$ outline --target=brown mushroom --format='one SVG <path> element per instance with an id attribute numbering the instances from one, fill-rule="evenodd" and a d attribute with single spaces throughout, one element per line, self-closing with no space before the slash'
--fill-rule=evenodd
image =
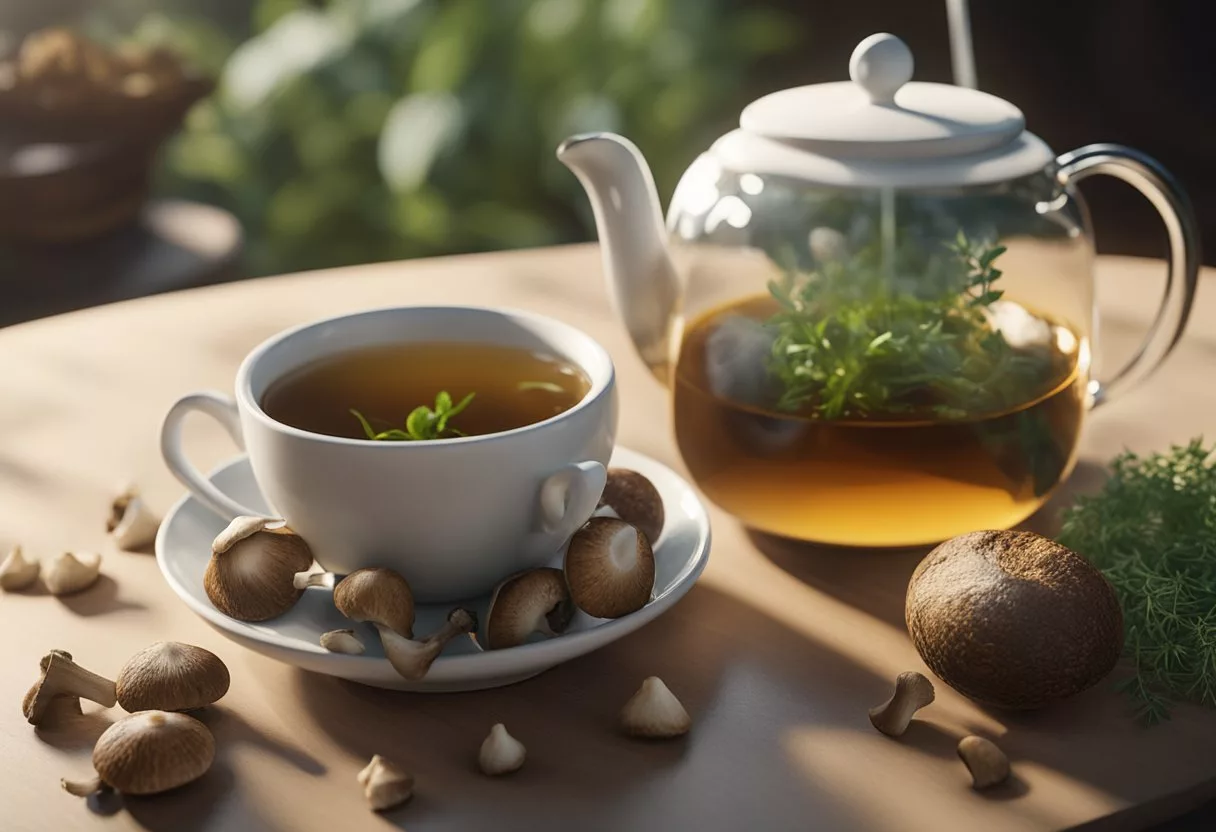
<path id="1" fill-rule="evenodd" d="M 645 535 L 652 546 L 658 541 L 665 523 L 665 511 L 661 495 L 650 480 L 638 472 L 622 468 L 610 468 L 607 473 L 606 484 L 599 503 L 597 513 L 618 518 L 634 526 Z"/>
<path id="2" fill-rule="evenodd" d="M 652 549 L 648 540 L 637 528 L 622 520 L 605 517 L 592 517 L 571 539 L 565 556 L 564 571 L 573 603 L 587 614 L 600 618 L 618 618 L 641 609 L 650 600 L 655 580 L 655 563 Z"/>
<path id="3" fill-rule="evenodd" d="M 225 664 L 214 654 L 202 648 L 178 642 L 157 642 L 136 653 L 121 669 L 116 679 L 117 703 L 130 713 L 151 710 L 186 711 L 201 708 L 216 702 L 227 693 L 230 683 L 230 674 Z"/>
<path id="4" fill-rule="evenodd" d="M 204 587 L 209 599 L 225 615 L 243 621 L 262 621 L 277 617 L 291 609 L 304 592 L 293 585 L 294 574 L 307 570 L 313 562 L 313 556 L 306 542 L 285 526 L 284 522 L 261 517 L 238 517 L 213 541 L 211 558 L 204 574 Z"/>
<path id="5" fill-rule="evenodd" d="M 343 615 L 354 622 L 370 622 L 380 628 L 387 628 L 407 639 L 412 638 L 415 610 L 412 592 L 408 583 L 402 576 L 390 569 L 377 567 L 360 569 L 346 576 L 335 587 L 333 593 L 334 604 Z"/>
<path id="6" fill-rule="evenodd" d="M 41 725 L 54 701 L 59 697 L 84 698 L 110 708 L 116 703 L 115 683 L 77 665 L 69 654 L 63 651 L 53 650 L 44 656 L 40 662 L 42 674 L 39 680 L 27 693 L 23 700 L 23 714 L 31 725 Z"/>
<path id="7" fill-rule="evenodd" d="M 129 795 L 151 795 L 182 786 L 202 776 L 211 766 L 215 752 L 214 740 L 209 730 L 199 721 L 183 714 L 152 710 L 129 715 L 111 725 L 98 739 L 92 755 L 96 776 L 90 780 L 77 782 L 61 780 L 62 787 L 75 796 L 86 797 L 107 787 Z"/>
<path id="8" fill-rule="evenodd" d="M 512 575 L 497 586 L 491 598 L 484 630 L 484 647 L 489 650 L 501 649 L 521 645 L 534 633 L 540 632 L 548 636 L 558 635 L 566 630 L 574 614 L 574 609 L 564 575 L 559 569 L 544 567 Z"/>

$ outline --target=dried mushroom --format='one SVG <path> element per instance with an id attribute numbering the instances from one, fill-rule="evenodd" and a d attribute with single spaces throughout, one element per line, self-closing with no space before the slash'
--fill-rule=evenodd
<path id="1" fill-rule="evenodd" d="M 377 754 L 357 776 L 358 783 L 363 786 L 365 799 L 374 811 L 384 811 L 406 802 L 412 797 L 415 780 L 413 776 L 391 761 Z"/>
<path id="2" fill-rule="evenodd" d="M 652 549 L 647 537 L 635 527 L 622 520 L 605 517 L 592 517 L 570 540 L 564 560 L 564 572 L 571 596 L 576 606 L 590 615 L 600 618 L 618 618 L 641 609 L 650 600 L 655 580 L 655 563 Z"/>
<path id="3" fill-rule="evenodd" d="M 101 554 L 75 553 L 68 552 L 61 555 L 52 560 L 43 577 L 44 582 L 51 595 L 61 596 L 68 595 L 83 591 L 92 586 L 100 577 Z"/>
<path id="4" fill-rule="evenodd" d="M 420 640 L 407 639 L 386 627 L 380 627 L 379 631 L 386 656 L 399 675 L 408 680 L 415 681 L 424 678 L 435 660 L 449 641 L 460 635 L 473 632 L 477 627 L 477 618 L 470 610 L 456 607 L 449 615 L 444 625 L 436 632 Z"/>
<path id="5" fill-rule="evenodd" d="M 386 628 L 407 639 L 412 638 L 415 610 L 412 591 L 407 581 L 397 573 L 387 568 L 364 568 L 349 574 L 335 586 L 333 594 L 334 604 L 343 615 L 352 621 L 372 623 L 382 630 Z"/>
<path id="6" fill-rule="evenodd" d="M 66 697 L 87 699 L 107 707 L 113 707 L 117 700 L 115 683 L 76 664 L 68 652 L 53 649 L 40 660 L 41 676 L 24 697 L 22 705 L 23 714 L 31 725 L 41 725 L 58 698 Z"/>
<path id="7" fill-rule="evenodd" d="M 157 642 L 136 653 L 119 672 L 115 684 L 118 704 L 130 713 L 150 710 L 185 711 L 201 708 L 216 702 L 227 693 L 230 683 L 230 674 L 225 664 L 214 653 L 199 647 L 178 642 Z"/>
<path id="8" fill-rule="evenodd" d="M 153 544 L 160 524 L 159 520 L 150 510 L 135 486 L 128 486 L 112 501 L 110 513 L 106 523 L 106 529 L 114 543 L 121 549 L 126 550 L 138 549 Z"/>
<path id="9" fill-rule="evenodd" d="M 685 734 L 691 729 L 691 719 L 683 706 L 661 679 L 653 676 L 644 680 L 640 688 L 626 704 L 620 715 L 620 723 L 623 730 L 632 736 L 654 739 L 674 738 Z"/>
<path id="10" fill-rule="evenodd" d="M 869 710 L 870 722 L 882 733 L 892 737 L 901 736 L 907 729 L 916 711 L 934 702 L 935 692 L 932 683 L 923 675 L 917 672 L 910 671 L 899 674 L 892 696 L 884 703 Z"/>
<path id="11" fill-rule="evenodd" d="M 498 585 L 492 595 L 483 635 L 484 647 L 490 650 L 506 648 L 524 644 L 530 635 L 539 632 L 552 637 L 566 631 L 575 611 L 562 570 L 545 567 L 515 574 Z"/>
<path id="12" fill-rule="evenodd" d="M 285 526 L 283 521 L 260 517 L 243 516 L 235 519 L 212 543 L 212 555 L 204 576 L 204 588 L 213 605 L 230 618 L 251 622 L 272 619 L 290 610 L 303 593 L 293 585 L 294 574 L 308 569 L 314 560 L 306 541 Z"/>
<path id="13" fill-rule="evenodd" d="M 92 759 L 97 776 L 87 781 L 61 781 L 62 788 L 75 796 L 85 797 L 107 788 L 131 795 L 150 795 L 170 790 L 198 779 L 211 767 L 215 753 L 214 740 L 209 730 L 199 721 L 183 714 L 153 710 L 129 715 L 108 727 L 95 744 Z"/>
<path id="14" fill-rule="evenodd" d="M 645 535 L 652 546 L 659 541 L 665 522 L 665 511 L 661 495 L 650 480 L 638 472 L 622 468 L 609 468 L 606 483 L 596 514 L 603 516 L 613 516 L 634 526 Z"/>
<path id="15" fill-rule="evenodd" d="M 331 652 L 353 655 L 362 655 L 365 651 L 365 646 L 352 629 L 342 629 L 325 632 L 320 637 L 319 642 L 322 647 Z"/>
<path id="16" fill-rule="evenodd" d="M 526 749 L 523 744 L 509 734 L 502 723 L 496 723 L 480 747 L 478 762 L 482 772 L 490 776 L 499 776 L 517 771 L 525 763 Z"/>
<path id="17" fill-rule="evenodd" d="M 37 581 L 40 571 L 40 562 L 36 560 L 27 560 L 24 556 L 21 546 L 14 546 L 0 564 L 0 589 L 9 592 L 20 591 L 30 587 Z"/>

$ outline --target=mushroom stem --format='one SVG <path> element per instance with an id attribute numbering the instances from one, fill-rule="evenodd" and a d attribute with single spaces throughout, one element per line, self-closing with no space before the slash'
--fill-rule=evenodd
<path id="1" fill-rule="evenodd" d="M 1003 783 L 1010 776 L 1010 764 L 1007 757 L 996 744 L 985 738 L 972 735 L 962 738 L 957 747 L 957 753 L 967 768 L 973 779 L 973 788 L 980 790 Z"/>
<path id="2" fill-rule="evenodd" d="M 25 717 L 30 724 L 37 725 L 41 723 L 54 698 L 58 696 L 73 696 L 90 700 L 107 707 L 112 707 L 117 703 L 115 682 L 91 672 L 76 664 L 67 653 L 60 651 L 50 651 L 39 664 L 43 667 L 43 675 L 26 699 Z"/>
<path id="3" fill-rule="evenodd" d="M 434 661 L 440 654 L 448 642 L 459 635 L 469 633 L 477 628 L 477 618 L 469 609 L 457 608 L 450 613 L 446 622 L 439 630 L 420 640 L 407 639 L 386 626 L 377 624 L 386 655 L 393 667 L 403 678 L 413 681 L 424 678 Z"/>
<path id="4" fill-rule="evenodd" d="M 869 711 L 870 720 L 876 729 L 882 733 L 892 737 L 899 737 L 906 731 L 916 711 L 934 701 L 935 695 L 932 683 L 924 676 L 918 672 L 908 671 L 897 676 L 895 690 L 890 699 Z"/>
<path id="5" fill-rule="evenodd" d="M 320 587 L 333 590 L 335 583 L 335 577 L 334 573 L 328 572 L 297 572 L 293 578 L 293 585 L 295 589 L 300 590 L 315 587 Z"/>
<path id="6" fill-rule="evenodd" d="M 61 780 L 61 785 L 64 790 L 77 797 L 86 798 L 93 794 L 102 790 L 106 786 L 100 778 L 96 776 L 86 781 L 70 781 L 65 778 Z"/>

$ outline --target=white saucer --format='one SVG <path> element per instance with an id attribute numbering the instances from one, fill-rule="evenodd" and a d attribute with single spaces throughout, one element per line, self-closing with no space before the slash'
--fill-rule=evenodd
<path id="1" fill-rule="evenodd" d="M 382 688 L 431 692 L 463 691 L 498 687 L 527 679 L 556 665 L 593 651 L 634 631 L 666 611 L 692 587 L 707 563 L 710 544 L 710 528 L 706 509 L 689 483 L 665 466 L 637 452 L 617 448 L 611 465 L 637 470 L 652 481 L 662 496 L 667 522 L 655 550 L 656 568 L 655 597 L 641 610 L 616 620 L 595 619 L 578 612 L 565 635 L 508 649 L 480 652 L 472 639 L 454 639 L 421 682 L 408 682 L 399 676 L 383 656 L 374 628 L 349 622 L 333 606 L 328 589 L 310 588 L 292 610 L 275 620 L 250 624 L 226 617 L 212 606 L 203 589 L 203 575 L 210 556 L 210 544 L 226 523 L 188 494 L 171 509 L 161 525 L 156 541 L 157 562 L 170 587 L 195 612 L 230 640 L 275 659 L 308 670 Z M 243 454 L 216 470 L 209 478 L 224 492 L 243 504 L 264 511 L 266 506 L 253 478 L 247 458 Z M 355 628 L 369 652 L 360 657 L 331 653 L 318 645 L 320 633 L 340 628 Z M 438 628 L 453 605 L 420 605 L 415 632 L 426 633 Z M 465 604 L 483 621 L 489 598 L 484 597 Z"/>

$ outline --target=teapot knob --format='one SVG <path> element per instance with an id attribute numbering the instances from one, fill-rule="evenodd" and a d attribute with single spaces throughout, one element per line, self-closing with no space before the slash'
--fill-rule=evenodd
<path id="1" fill-rule="evenodd" d="M 876 33 L 862 40 L 853 51 L 849 67 L 851 80 L 865 90 L 872 102 L 876 104 L 893 104 L 895 94 L 913 75 L 914 63 L 911 51 L 901 39 L 890 33 Z"/>

